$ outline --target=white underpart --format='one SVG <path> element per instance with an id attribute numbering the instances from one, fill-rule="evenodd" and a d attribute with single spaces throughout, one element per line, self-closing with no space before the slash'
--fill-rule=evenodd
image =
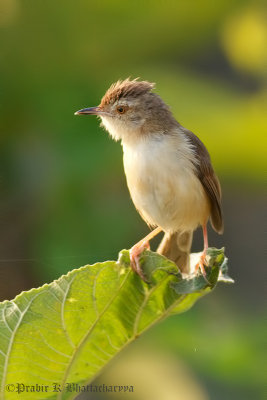
<path id="1" fill-rule="evenodd" d="M 159 226 L 166 232 L 171 232 L 195 230 L 198 225 L 206 223 L 210 213 L 207 196 L 197 175 L 194 164 L 195 156 L 194 151 L 187 139 L 179 130 L 172 135 L 154 133 L 148 136 L 141 137 L 137 130 L 130 129 L 121 121 L 114 118 L 108 118 L 102 117 L 102 123 L 114 140 L 122 140 L 124 156 L 124 166 L 128 187 L 135 206 L 145 221 L 152 226 Z"/>
<path id="2" fill-rule="evenodd" d="M 135 131 L 136 133 L 138 132 L 138 128 L 142 125 L 144 121 L 140 120 L 138 122 L 138 126 L 136 126 L 132 121 L 132 124 L 129 128 L 129 122 L 125 123 L 126 122 L 122 119 L 111 117 L 107 117 L 101 116 L 102 124 L 104 127 L 109 133 L 114 140 L 117 141 L 122 139 L 127 142 L 129 141 L 130 142 L 136 138 Z"/>
<path id="3" fill-rule="evenodd" d="M 182 135 L 178 135 L 174 137 L 160 135 L 160 136 L 153 135 L 153 138 L 145 138 L 130 144 L 123 143 L 124 157 L 124 167 L 128 185 L 131 196 L 136 207 L 147 223 L 153 226 L 159 226 L 166 232 L 170 232 L 194 230 L 200 224 L 206 223 L 209 215 L 209 204 L 203 187 L 196 174 L 194 165 L 191 160 L 194 156 L 193 150 Z"/>

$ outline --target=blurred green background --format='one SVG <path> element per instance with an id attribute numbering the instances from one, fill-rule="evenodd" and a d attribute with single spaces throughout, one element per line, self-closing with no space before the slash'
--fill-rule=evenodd
<path id="1" fill-rule="evenodd" d="M 267 91 L 266 80 L 267 54 L 266 10 L 263 2 L 239 0 L 157 1 L 128 2 L 119 0 L 85 1 L 0 0 L 0 189 L 0 300 L 13 298 L 19 292 L 52 280 L 73 268 L 89 263 L 116 258 L 120 249 L 129 248 L 149 231 L 135 210 L 128 193 L 123 172 L 121 146 L 110 140 L 95 118 L 75 117 L 74 112 L 83 107 L 97 105 L 105 91 L 113 81 L 130 76 L 157 82 L 156 90 L 171 107 L 178 121 L 198 135 L 210 151 L 214 166 L 222 184 L 226 233 L 221 238 L 210 230 L 210 245 L 218 247 L 225 246 L 230 262 L 230 274 L 236 281 L 235 285 L 218 287 L 214 293 L 202 300 L 186 314 L 171 318 L 144 335 L 110 365 L 97 381 L 135 385 L 135 392 L 128 395 L 132 400 L 149 399 L 186 400 L 263 399 L 266 364 L 264 310 L 264 225 L 267 129 Z M 196 231 L 193 250 L 200 251 L 202 247 L 201 233 Z M 108 399 L 113 397 L 88 397 L 84 398 Z"/>

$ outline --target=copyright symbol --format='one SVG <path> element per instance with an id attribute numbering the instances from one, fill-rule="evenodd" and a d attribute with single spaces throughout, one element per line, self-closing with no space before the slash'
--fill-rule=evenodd
<path id="1" fill-rule="evenodd" d="M 13 384 L 7 384 L 6 387 L 6 391 L 9 392 L 14 392 L 15 388 L 15 385 Z"/>

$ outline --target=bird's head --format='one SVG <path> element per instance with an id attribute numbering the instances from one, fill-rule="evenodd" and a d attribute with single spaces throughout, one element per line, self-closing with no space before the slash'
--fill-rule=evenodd
<path id="1" fill-rule="evenodd" d="M 96 115 L 100 117 L 102 121 L 102 125 L 110 134 L 114 140 L 121 140 L 124 142 L 135 140 L 140 137 L 144 137 L 149 134 L 158 133 L 165 129 L 169 122 L 176 123 L 168 107 L 158 95 L 152 92 L 155 85 L 147 81 L 143 81 L 126 79 L 112 84 L 103 97 L 99 106 L 95 107 L 87 108 L 77 111 L 75 115 Z"/>

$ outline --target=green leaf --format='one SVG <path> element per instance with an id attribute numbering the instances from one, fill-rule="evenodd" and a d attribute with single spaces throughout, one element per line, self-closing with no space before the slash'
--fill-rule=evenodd
<path id="1" fill-rule="evenodd" d="M 149 279 L 149 283 L 145 283 L 130 269 L 129 251 L 124 250 L 120 253 L 118 261 L 109 261 L 85 266 L 72 271 L 53 282 L 27 292 L 23 292 L 12 301 L 4 301 L 0 306 L 0 399 L 17 399 L 19 387 L 22 390 L 19 399 L 69 399 L 77 396 L 77 390 L 70 391 L 69 383 L 83 385 L 88 384 L 115 355 L 143 332 L 157 322 L 170 315 L 183 312 L 192 306 L 197 299 L 212 290 L 219 280 L 229 281 L 229 277 L 223 278 L 228 272 L 223 250 L 209 249 L 207 275 L 210 285 L 201 275 L 182 277 L 175 264 L 164 257 L 146 250 L 141 257 L 141 264 L 144 272 Z M 18 382 L 25 386 L 17 386 Z"/>
<path id="2" fill-rule="evenodd" d="M 177 282 L 173 282 L 169 285 L 179 294 L 187 294 L 197 292 L 206 289 L 212 289 L 216 285 L 218 280 L 226 282 L 234 282 L 227 274 L 228 269 L 227 264 L 227 259 L 224 255 L 224 248 L 220 249 L 212 248 L 207 249 L 207 260 L 209 265 L 207 269 L 205 278 L 202 274 L 189 276 Z M 195 265 L 193 258 L 199 258 L 200 254 L 191 255 L 191 265 Z"/>

